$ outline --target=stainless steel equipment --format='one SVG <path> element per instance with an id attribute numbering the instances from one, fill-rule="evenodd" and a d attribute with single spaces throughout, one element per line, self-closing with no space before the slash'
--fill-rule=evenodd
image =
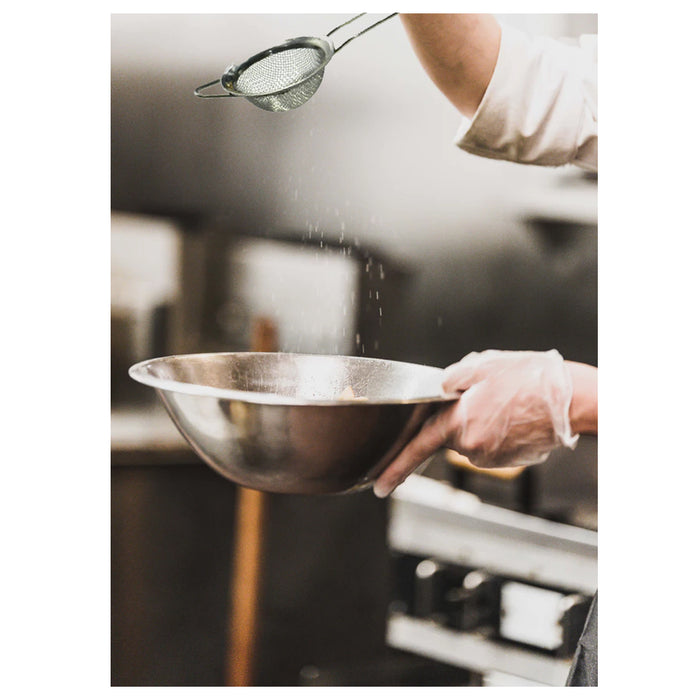
<path id="1" fill-rule="evenodd" d="M 426 476 L 412 476 L 392 495 L 388 538 L 395 562 L 395 589 L 387 626 L 388 645 L 480 674 L 483 685 L 564 686 L 576 644 L 597 585 L 597 532 L 552 521 L 484 503 L 473 495 Z"/>
<path id="2" fill-rule="evenodd" d="M 176 426 L 201 458 L 219 473 L 248 488 L 280 493 L 335 493 L 367 488 L 435 410 L 458 397 L 441 393 L 442 370 L 434 367 L 362 357 L 243 352 L 239 353 L 209 353 L 159 358 L 139 363 L 130 369 L 132 379 L 156 388 Z M 357 398 L 343 398 L 350 387 Z"/>
<path id="3" fill-rule="evenodd" d="M 399 314 L 402 300 L 411 280 L 411 272 L 381 250 L 360 246 L 355 237 L 342 231 L 314 234 L 310 231 L 257 235 L 240 232 L 236 222 L 218 220 L 189 227 L 183 238 L 178 302 L 173 311 L 173 341 L 163 355 L 252 350 L 255 323 L 264 318 L 275 325 L 278 337 L 277 351 L 308 354 L 373 356 L 436 365 L 440 364 L 397 356 L 384 349 L 390 337 L 385 331 L 388 321 Z"/>
<path id="4" fill-rule="evenodd" d="M 297 108 L 306 103 L 315 93 L 321 83 L 326 65 L 337 52 L 351 41 L 399 13 L 392 13 L 347 39 L 336 48 L 329 37 L 335 32 L 362 17 L 366 13 L 361 13 L 328 32 L 324 38 L 300 37 L 288 40 L 255 55 L 239 65 L 231 65 L 221 78 L 196 88 L 195 95 L 201 98 L 242 96 L 256 106 L 267 111 L 282 112 Z M 220 82 L 226 93 L 207 94 L 201 91 Z"/>
<path id="5" fill-rule="evenodd" d="M 180 230 L 176 223 L 166 218 L 111 212 L 111 302 L 110 306 L 111 328 L 111 399 L 113 408 L 122 409 L 149 404 L 155 399 L 153 393 L 129 380 L 127 373 L 129 367 L 135 363 L 151 357 L 170 353 L 169 344 L 172 332 L 172 313 L 177 300 L 177 286 Z"/>

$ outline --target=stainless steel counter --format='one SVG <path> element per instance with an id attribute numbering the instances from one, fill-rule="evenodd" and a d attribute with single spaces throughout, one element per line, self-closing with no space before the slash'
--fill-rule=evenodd
<path id="1" fill-rule="evenodd" d="M 195 454 L 181 435 L 161 405 L 154 402 L 152 405 L 111 408 L 111 456 L 113 465 L 137 463 L 143 465 L 154 463 L 160 464 L 167 463 L 181 464 L 185 462 L 200 462 L 199 457 Z"/>

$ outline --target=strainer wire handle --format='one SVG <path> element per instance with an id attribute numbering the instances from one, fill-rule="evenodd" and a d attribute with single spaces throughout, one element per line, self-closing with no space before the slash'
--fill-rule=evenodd
<path id="1" fill-rule="evenodd" d="M 337 47 L 333 48 L 335 52 L 339 51 L 340 49 L 351 41 L 367 32 L 377 26 L 397 15 L 399 13 L 395 12 L 390 14 L 347 39 Z M 366 14 L 367 13 L 361 13 L 332 29 L 326 36 L 330 37 L 331 34 L 353 22 Z"/>
<path id="2" fill-rule="evenodd" d="M 202 90 L 217 84 L 221 83 L 220 78 L 200 86 L 195 89 L 194 93 L 197 97 L 204 98 L 232 97 L 235 96 L 230 93 L 226 92 L 225 93 L 205 94 L 201 92 Z"/>

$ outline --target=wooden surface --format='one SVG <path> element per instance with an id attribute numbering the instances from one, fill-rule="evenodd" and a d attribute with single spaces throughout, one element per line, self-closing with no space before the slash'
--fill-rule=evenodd
<path id="1" fill-rule="evenodd" d="M 249 686 L 253 684 L 255 671 L 255 659 L 261 584 L 261 573 L 264 554 L 264 538 L 266 493 L 240 487 L 234 548 L 233 573 L 231 591 L 231 614 L 229 630 L 229 652 L 227 662 L 228 686 Z M 278 346 L 276 327 L 269 319 L 260 318 L 254 323 L 251 343 L 253 352 L 274 352 Z"/>
<path id="2" fill-rule="evenodd" d="M 264 533 L 265 494 L 241 487 L 239 492 L 233 574 L 231 597 L 231 613 L 229 633 L 230 647 L 227 669 L 229 686 L 252 686 L 255 670 L 254 666 L 258 620 Z"/>

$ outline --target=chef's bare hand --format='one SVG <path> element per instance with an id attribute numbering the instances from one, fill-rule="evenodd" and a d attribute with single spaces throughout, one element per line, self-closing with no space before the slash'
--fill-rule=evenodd
<path id="1" fill-rule="evenodd" d="M 579 435 L 572 434 L 569 412 L 572 400 L 573 386 L 568 365 L 556 350 L 545 352 L 487 350 L 479 353 L 471 353 L 445 370 L 442 387 L 446 393 L 463 392 L 458 400 L 429 419 L 418 434 L 376 480 L 373 490 L 378 497 L 386 497 L 429 457 L 443 447 L 451 448 L 467 458 L 474 466 L 485 469 L 532 465 L 543 462 L 555 448 L 560 446 L 575 447 Z"/>

